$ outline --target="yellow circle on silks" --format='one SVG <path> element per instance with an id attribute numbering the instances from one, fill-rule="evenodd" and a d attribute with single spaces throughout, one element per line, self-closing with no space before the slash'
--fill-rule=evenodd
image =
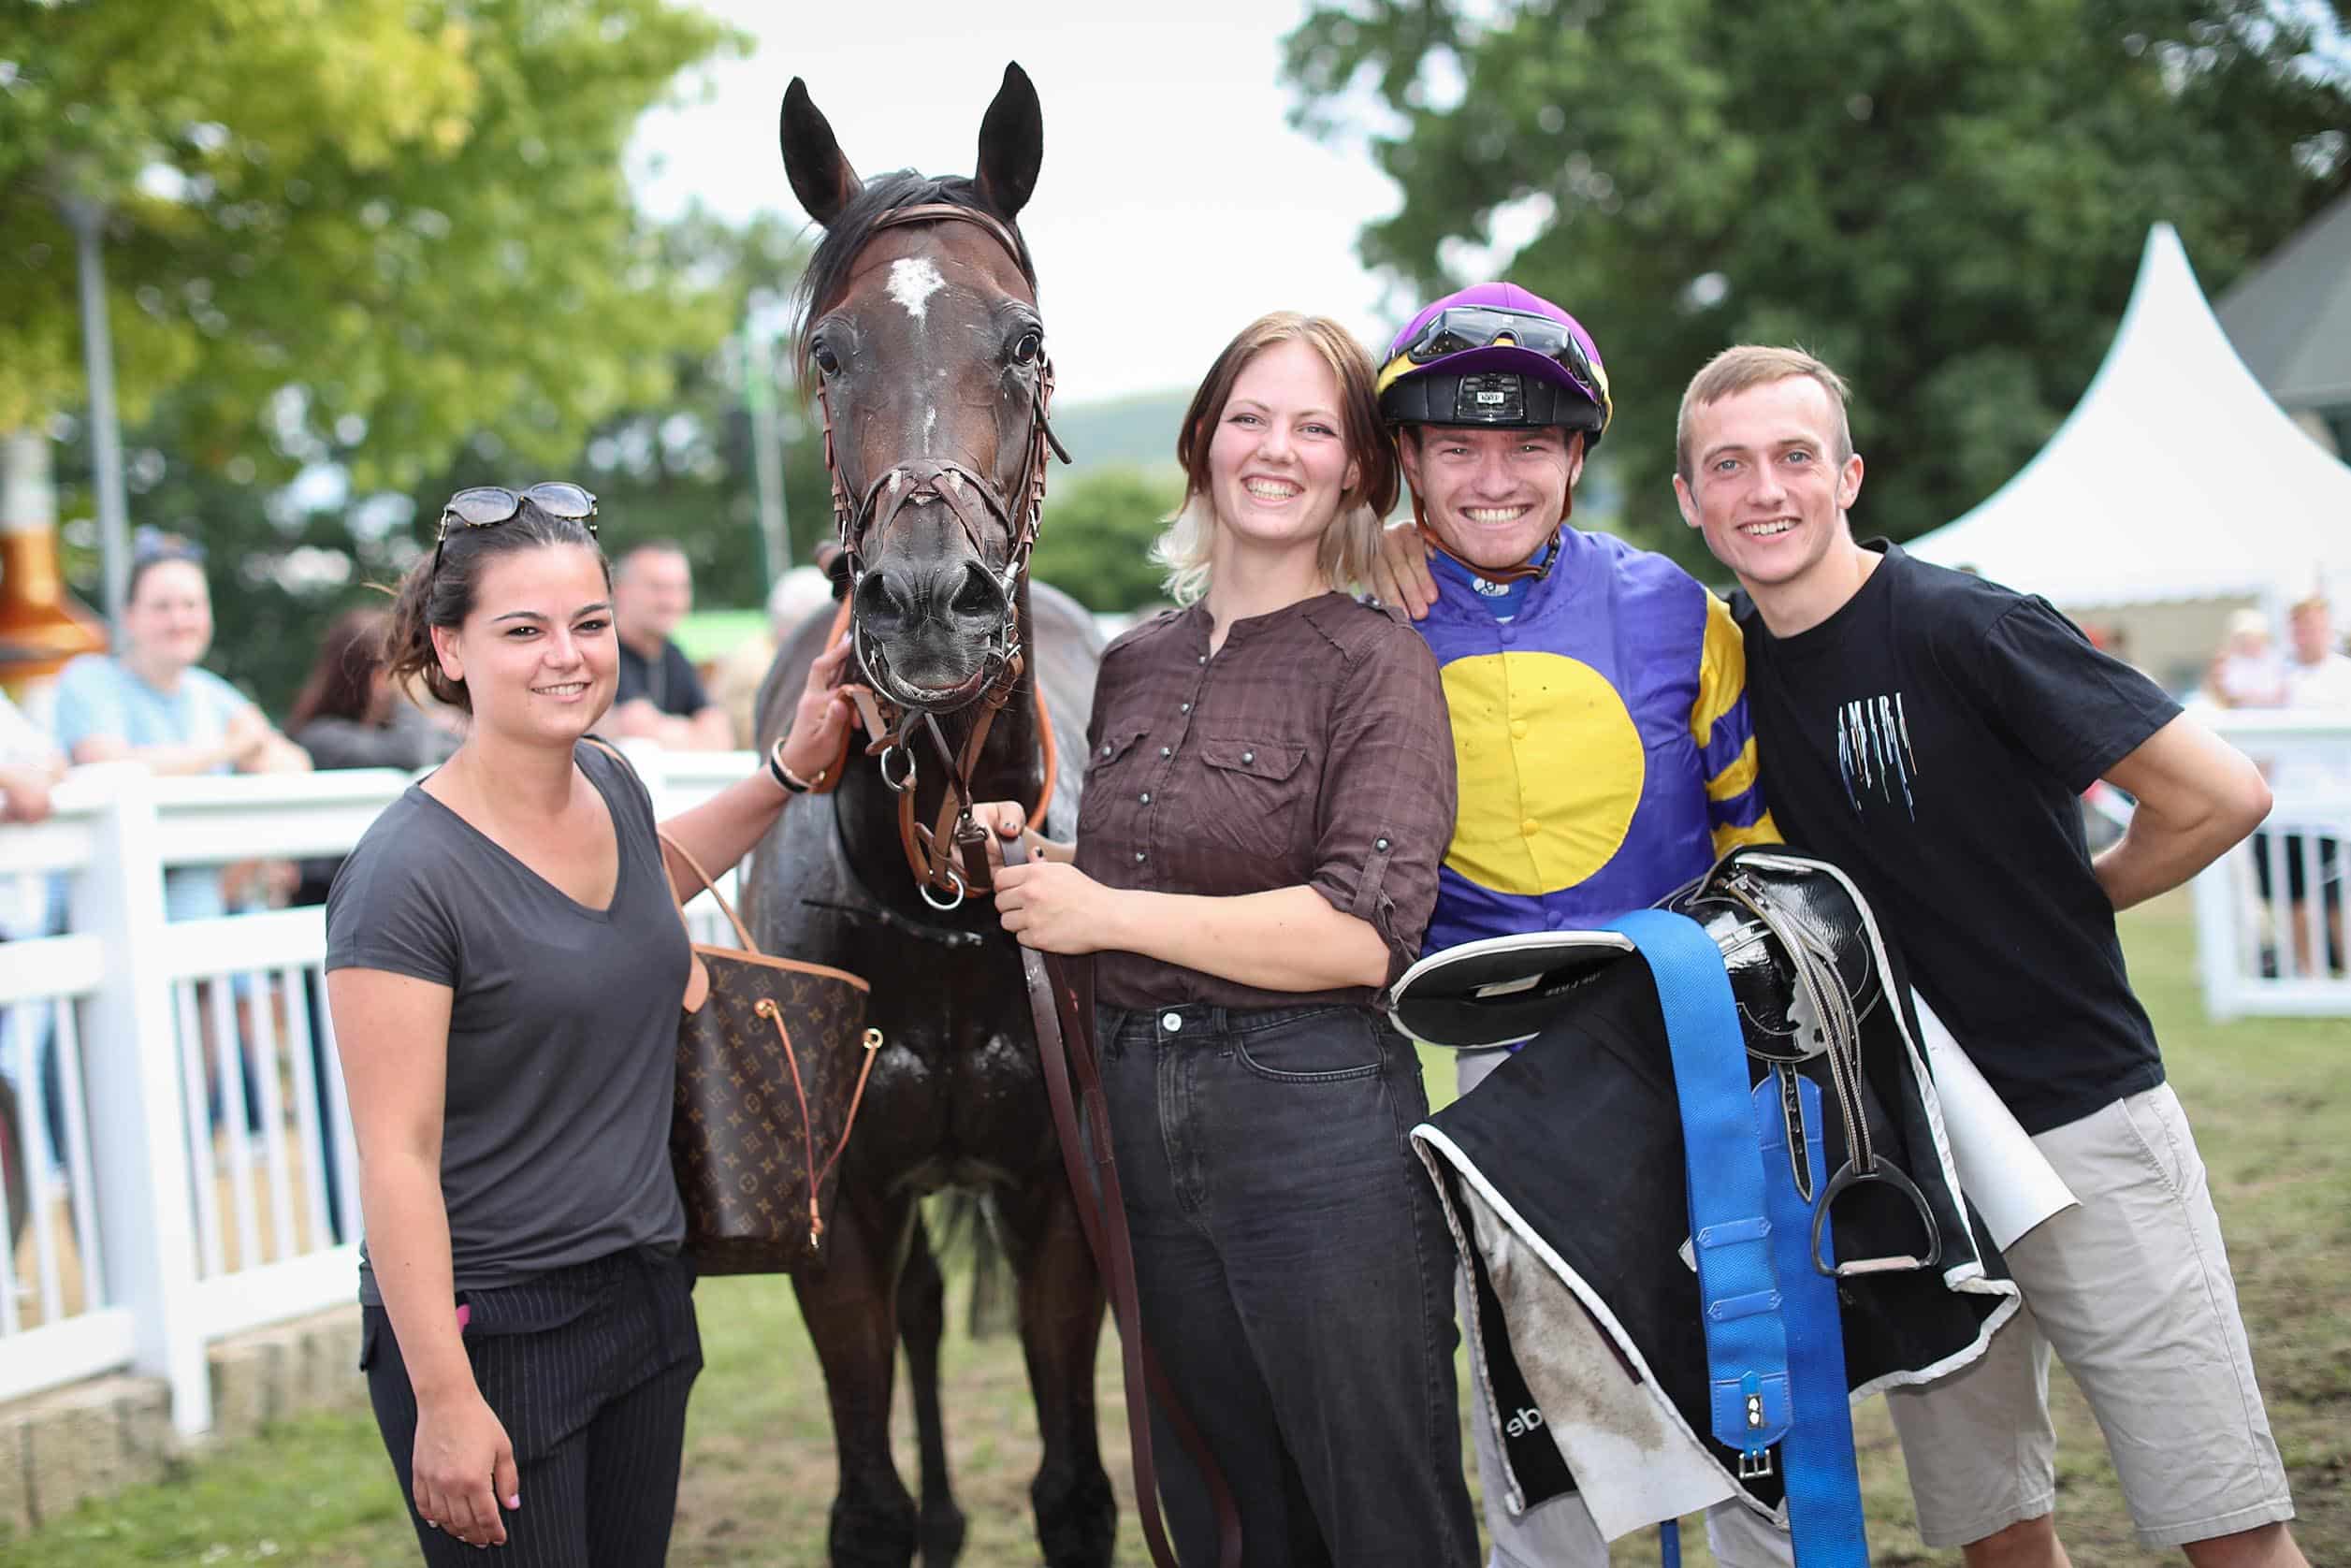
<path id="1" fill-rule="evenodd" d="M 1599 871 L 1620 849 L 1641 798 L 1647 761 L 1637 727 L 1618 692 L 1599 672 L 1580 661 L 1549 652 L 1514 650 L 1458 660 L 1444 666 L 1441 675 L 1450 710 L 1458 779 L 1458 809 L 1446 864 L 1477 885 L 1510 894 L 1543 894 L 1576 885 Z"/>

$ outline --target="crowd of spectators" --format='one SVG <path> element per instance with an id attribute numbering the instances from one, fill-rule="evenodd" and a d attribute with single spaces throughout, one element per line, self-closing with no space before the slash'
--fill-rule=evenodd
<path id="1" fill-rule="evenodd" d="M 2264 765 L 2277 803 L 2269 823 L 2251 839 L 2257 886 L 2262 904 L 2274 909 L 2282 868 L 2286 905 L 2283 921 L 2295 975 L 2319 974 L 2316 929 L 2325 931 L 2325 973 L 2344 972 L 2344 943 L 2341 850 L 2351 819 L 2328 805 L 2351 793 L 2351 765 L 2299 748 L 2284 751 Z M 2233 615 L 2208 671 L 2202 694 L 2214 706 L 2230 709 L 2286 709 L 2351 718 L 2351 657 L 2344 654 L 2327 597 L 2315 594 L 2290 605 L 2282 649 L 2263 611 L 2246 608 Z M 2275 941 L 2261 956 L 2265 973 L 2280 972 Z M 2324 918 L 2315 925 L 2309 908 L 2315 895 Z"/>

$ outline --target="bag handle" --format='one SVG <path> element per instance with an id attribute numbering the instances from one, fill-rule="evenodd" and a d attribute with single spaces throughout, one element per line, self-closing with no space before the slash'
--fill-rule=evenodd
<path id="1" fill-rule="evenodd" d="M 868 1028 L 863 1035 L 863 1061 L 855 1083 L 840 1138 L 820 1167 L 814 1157 L 813 1121 L 794 1048 L 778 1004 L 764 995 L 753 1006 L 755 1014 L 771 1022 L 781 1041 L 800 1110 L 808 1198 L 809 1242 L 812 1252 L 820 1246 L 824 1227 L 819 1200 L 822 1181 L 830 1175 L 846 1148 L 881 1039 L 879 1031 Z"/>
<path id="2" fill-rule="evenodd" d="M 657 833 L 664 851 L 675 853 L 694 875 L 716 901 L 733 927 L 743 951 L 758 956 L 766 956 L 754 941 L 735 909 L 692 853 L 667 833 Z M 682 920 L 684 907 L 693 895 L 678 900 Z"/>
<path id="3" fill-rule="evenodd" d="M 665 852 L 674 852 L 695 876 L 727 916 L 745 951 L 762 957 L 767 956 L 755 943 L 736 911 L 697 859 L 678 842 L 657 826 L 657 838 Z M 634 767 L 619 749 L 597 736 L 591 734 L 583 737 L 584 743 L 608 755 L 636 777 Z M 684 907 L 692 895 L 676 900 L 682 923 L 684 920 Z"/>

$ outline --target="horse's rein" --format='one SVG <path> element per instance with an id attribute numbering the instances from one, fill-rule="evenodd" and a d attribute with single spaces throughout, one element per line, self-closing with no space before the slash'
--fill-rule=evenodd
<path id="1" fill-rule="evenodd" d="M 1021 946 L 1020 952 L 1058 1144 L 1083 1237 L 1096 1264 L 1119 1332 L 1137 1504 L 1148 1550 L 1156 1568 L 1179 1568 L 1161 1518 L 1146 1390 L 1200 1474 L 1215 1516 L 1218 1568 L 1241 1568 L 1242 1529 L 1229 1488 L 1142 1332 L 1136 1270 L 1092 1028 L 1090 995 L 1081 995 L 1075 976 L 1090 973 L 1066 959 Z M 1024 844 L 1014 838 L 1002 845 L 1006 864 L 1020 865 L 1028 859 Z"/>
<path id="2" fill-rule="evenodd" d="M 1012 541 L 999 582 L 1007 605 L 1005 621 L 973 692 L 945 711 L 978 704 L 979 713 L 961 750 L 950 746 L 932 709 L 892 701 L 875 675 L 887 673 L 886 661 L 848 616 L 858 660 L 877 690 L 860 708 L 885 785 L 900 796 L 900 838 L 924 902 L 942 911 L 957 907 L 970 892 L 984 892 L 986 831 L 973 819 L 970 779 L 992 725 L 1026 670 L 1018 634 L 1018 594 L 1038 539 L 1051 458 L 1071 461 L 1047 417 L 1054 384 L 1050 356 L 1040 355 L 1032 404 L 1032 425 L 1023 481 L 1012 497 L 1001 498 L 989 479 L 950 460 L 893 464 L 852 499 L 837 459 L 828 398 L 820 381 L 817 390 L 834 521 L 850 578 L 843 608 L 850 607 L 865 571 L 856 544 L 876 521 L 885 522 L 917 496 L 933 497 L 945 505 L 978 554 L 985 556 L 984 539 L 973 505 L 982 507 Z M 874 229 L 937 222 L 966 222 L 989 234 L 1019 266 L 1021 244 L 1008 226 L 984 211 L 950 203 L 926 201 L 893 210 L 876 222 Z M 917 821 L 913 804 L 918 767 L 912 743 L 918 733 L 928 735 L 945 767 L 948 789 L 935 824 Z M 1033 821 L 1052 797 L 1056 759 L 1044 704 L 1039 701 L 1047 777 Z M 962 870 L 953 863 L 958 845 L 965 849 Z"/>

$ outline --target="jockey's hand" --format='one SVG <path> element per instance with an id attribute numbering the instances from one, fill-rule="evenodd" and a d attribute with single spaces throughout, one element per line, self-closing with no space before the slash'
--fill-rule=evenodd
<path id="1" fill-rule="evenodd" d="M 812 661 L 783 747 L 783 762 L 793 777 L 812 784 L 830 781 L 820 776 L 834 767 L 843 751 L 850 726 L 858 720 L 853 693 L 862 689 L 850 684 L 834 685 L 850 655 L 851 634 L 845 633 L 836 645 Z"/>
<path id="2" fill-rule="evenodd" d="M 1070 864 L 1052 860 L 1038 860 L 1023 865 L 1003 867 L 994 873 L 994 899 L 1003 928 L 1026 948 L 1067 956 L 1094 952 L 1103 946 L 1118 894 Z"/>
<path id="3" fill-rule="evenodd" d="M 1383 530 L 1379 549 L 1371 565 L 1371 589 L 1381 603 L 1403 608 L 1413 620 L 1424 619 L 1439 595 L 1429 562 L 1429 549 L 1415 524 L 1408 520 L 1386 525 Z"/>
<path id="4" fill-rule="evenodd" d="M 1054 842 L 1026 826 L 1024 809 L 1015 801 L 979 803 L 972 807 L 973 820 L 988 832 L 986 849 L 990 882 L 994 883 L 995 871 L 1004 865 L 1003 841 L 1019 838 L 1032 861 L 1053 860 L 1067 862 L 1074 856 L 1074 846 Z M 953 862 L 958 871 L 968 872 L 961 844 L 954 849 Z"/>

